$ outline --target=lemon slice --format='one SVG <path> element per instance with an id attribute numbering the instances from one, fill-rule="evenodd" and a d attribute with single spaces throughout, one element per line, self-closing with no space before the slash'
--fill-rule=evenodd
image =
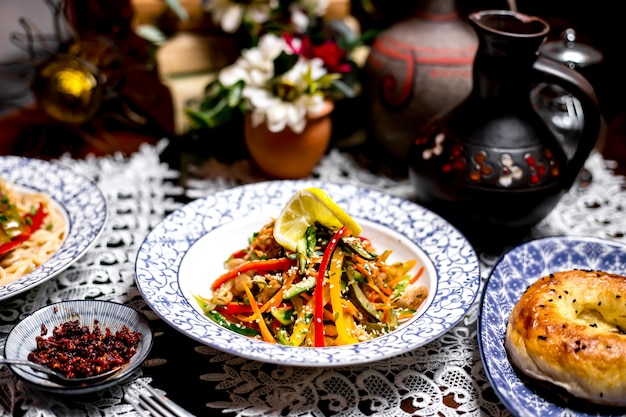
<path id="1" fill-rule="evenodd" d="M 308 227 L 316 223 L 316 222 L 332 230 L 337 230 L 344 226 L 350 231 L 353 236 L 359 236 L 361 228 L 326 192 L 319 188 L 308 188 L 296 192 L 286 204 L 275 221 L 274 238 L 283 247 L 292 251 L 297 251 L 299 243 L 303 238 Z"/>

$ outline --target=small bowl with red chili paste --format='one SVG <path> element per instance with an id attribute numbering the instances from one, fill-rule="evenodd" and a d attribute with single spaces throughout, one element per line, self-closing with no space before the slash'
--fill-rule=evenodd
<path id="1" fill-rule="evenodd" d="M 6 340 L 4 351 L 4 358 L 27 360 L 55 369 L 69 378 L 92 377 L 118 367 L 117 372 L 106 378 L 83 384 L 65 384 L 50 378 L 44 374 L 33 369 L 18 365 L 9 365 L 13 372 L 20 378 L 42 390 L 64 394 L 81 394 L 93 392 L 112 386 L 130 377 L 134 370 L 140 366 L 150 352 L 153 342 L 153 333 L 146 317 L 140 312 L 129 306 L 114 302 L 95 300 L 75 300 L 51 304 L 36 311 L 16 325 L 11 331 Z"/>

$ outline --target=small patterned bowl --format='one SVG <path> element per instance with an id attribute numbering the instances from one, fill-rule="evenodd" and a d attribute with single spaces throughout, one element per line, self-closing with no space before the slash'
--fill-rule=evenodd
<path id="1" fill-rule="evenodd" d="M 153 333 L 146 317 L 140 312 L 129 306 L 115 302 L 94 300 L 73 300 L 56 303 L 43 307 L 21 321 L 10 332 L 6 340 L 4 351 L 4 357 L 8 359 L 19 359 L 26 360 L 30 352 L 36 348 L 36 337 L 40 335 L 43 324 L 48 330 L 48 335 L 52 334 L 52 330 L 63 323 L 70 321 L 79 320 L 82 325 L 88 326 L 92 331 L 95 320 L 102 331 L 108 328 L 114 333 L 119 330 L 125 325 L 131 331 L 141 333 L 142 338 L 137 350 L 128 364 L 124 365 L 120 371 L 105 379 L 97 381 L 85 386 L 65 386 L 52 381 L 45 375 L 30 368 L 18 365 L 9 365 L 12 371 L 19 377 L 41 390 L 61 394 L 84 394 L 94 392 L 115 385 L 130 376 L 145 360 L 153 345 Z"/>

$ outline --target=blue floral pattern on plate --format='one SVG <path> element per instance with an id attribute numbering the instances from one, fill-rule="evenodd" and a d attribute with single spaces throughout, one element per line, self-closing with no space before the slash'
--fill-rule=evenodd
<path id="1" fill-rule="evenodd" d="M 108 215 L 108 205 L 104 195 L 95 182 L 58 163 L 16 156 L 0 156 L 0 176 L 4 181 L 11 182 L 21 189 L 33 192 L 43 192 L 50 196 L 67 221 L 68 231 L 65 239 L 59 249 L 45 262 L 39 267 L 15 281 L 0 287 L 0 301 L 30 289 L 55 276 L 67 268 L 91 247 L 104 230 Z"/>
<path id="2" fill-rule="evenodd" d="M 550 384 L 530 379 L 515 369 L 509 362 L 504 345 L 504 338 L 510 313 L 526 288 L 539 278 L 553 272 L 575 269 L 597 270 L 626 275 L 626 245 L 591 237 L 564 236 L 538 239 L 520 245 L 502 255 L 495 265 L 485 286 L 478 324 L 478 342 L 481 356 L 487 376 L 499 398 L 515 416 L 565 416 L 569 417 L 596 416 L 626 416 L 626 410 L 594 405 L 573 397 L 561 389 Z"/>
<path id="3" fill-rule="evenodd" d="M 140 247 L 136 261 L 136 281 L 142 295 L 150 307 L 167 323 L 194 340 L 223 351 L 250 359 L 278 364 L 301 366 L 339 366 L 365 363 L 401 354 L 419 347 L 439 337 L 460 321 L 476 299 L 480 284 L 479 262 L 474 250 L 464 237 L 450 224 L 434 213 L 410 201 L 377 191 L 351 185 L 307 180 L 285 180 L 264 182 L 237 187 L 195 200 L 172 213 L 150 232 Z M 185 278 L 181 276 L 186 260 L 197 246 L 213 235 L 227 236 L 224 228 L 242 221 L 245 225 L 246 235 L 237 240 L 239 246 L 229 247 L 225 250 L 232 252 L 244 246 L 247 238 L 258 229 L 248 227 L 250 218 L 261 217 L 267 223 L 271 215 L 275 216 L 294 193 L 309 186 L 322 188 L 355 219 L 386 231 L 383 237 L 405 241 L 425 255 L 423 259 L 432 269 L 432 300 L 413 320 L 387 335 L 369 341 L 347 346 L 316 348 L 292 347 L 263 342 L 235 334 L 209 320 L 198 308 L 185 290 Z M 207 252 L 206 257 L 216 256 Z"/>

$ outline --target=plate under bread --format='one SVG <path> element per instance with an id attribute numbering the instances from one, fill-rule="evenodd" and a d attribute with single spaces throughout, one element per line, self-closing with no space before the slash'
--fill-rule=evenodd
<path id="1" fill-rule="evenodd" d="M 508 251 L 499 258 L 491 272 L 485 287 L 480 309 L 478 325 L 478 346 L 487 376 L 496 394 L 507 408 L 516 416 L 566 416 L 570 417 L 603 416 L 626 416 L 626 408 L 604 407 L 575 398 L 563 390 L 550 384 L 534 380 L 522 374 L 513 367 L 509 361 L 504 346 L 504 337 L 510 312 L 528 286 L 539 278 L 553 272 L 574 269 L 591 269 L 626 275 L 626 245 L 618 242 L 583 236 L 558 236 L 542 238 L 527 242 Z"/>

